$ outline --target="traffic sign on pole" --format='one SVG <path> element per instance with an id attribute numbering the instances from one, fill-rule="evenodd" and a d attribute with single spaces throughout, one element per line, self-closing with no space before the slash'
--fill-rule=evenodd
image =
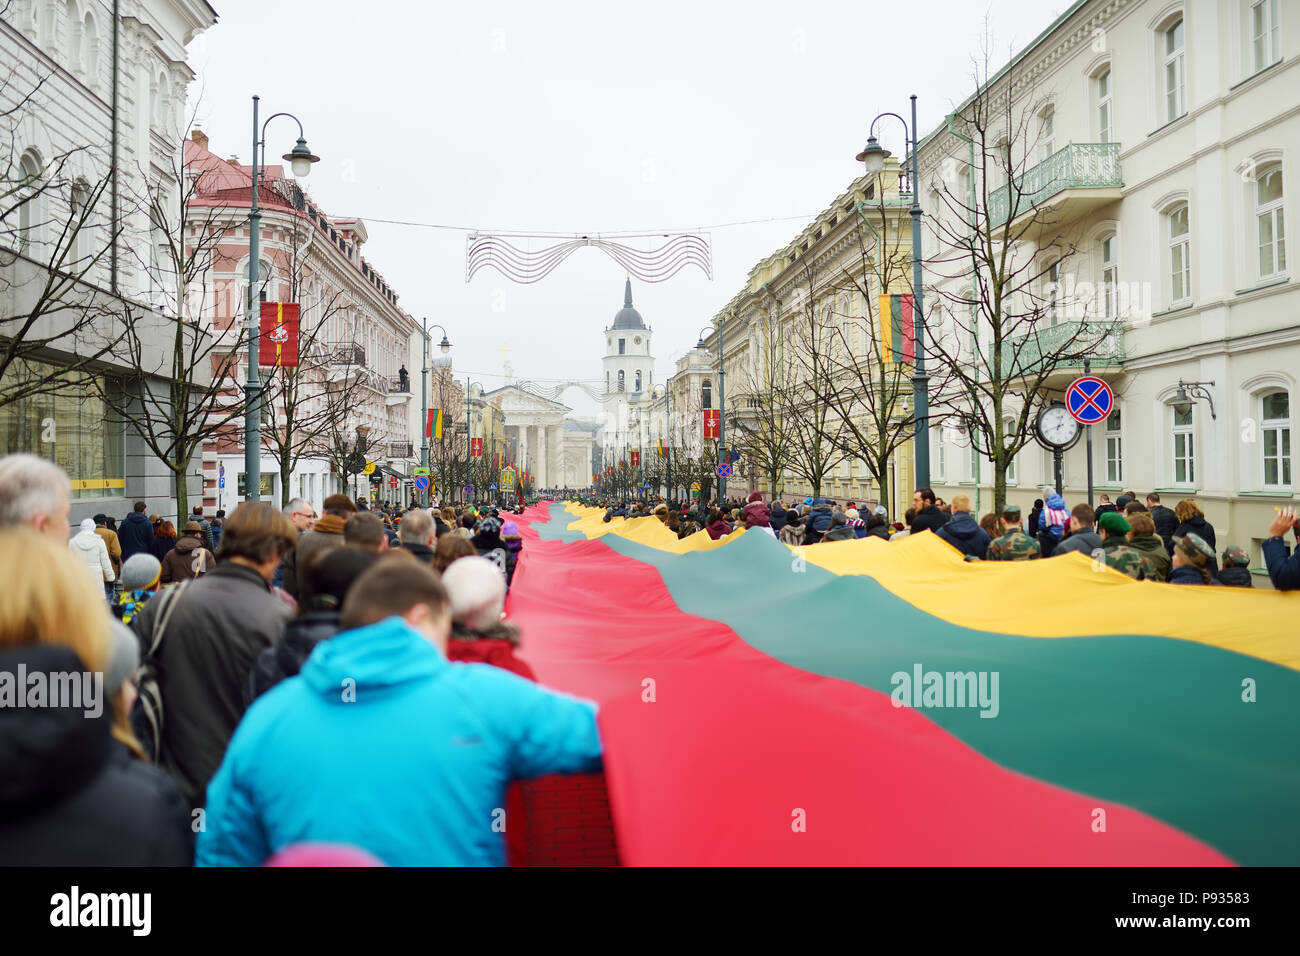
<path id="1" fill-rule="evenodd" d="M 424 491 L 430 488 L 430 479 L 428 475 L 417 475 L 414 480 L 414 483 L 417 490 Z"/>
<path id="2" fill-rule="evenodd" d="M 717 465 L 716 472 L 717 476 L 721 478 L 726 478 L 731 476 L 732 472 L 732 465 L 725 463 Z"/>
<path id="3" fill-rule="evenodd" d="M 1113 394 L 1108 384 L 1100 379 L 1092 376 L 1084 376 L 1073 381 L 1067 388 L 1065 394 L 1065 404 L 1072 417 L 1081 424 L 1088 425 L 1098 424 L 1106 419 L 1112 410 L 1114 405 Z"/>
<path id="4" fill-rule="evenodd" d="M 362 473 L 368 476 L 373 474 L 376 469 L 376 466 L 374 462 L 367 460 L 362 470 Z"/>

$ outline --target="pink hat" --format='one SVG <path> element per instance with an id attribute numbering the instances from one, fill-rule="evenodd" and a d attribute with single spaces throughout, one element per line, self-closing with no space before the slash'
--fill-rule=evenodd
<path id="1" fill-rule="evenodd" d="M 269 867 L 384 867 L 384 863 L 366 851 L 347 845 L 321 843 L 299 843 L 287 847 L 275 854 L 262 865 Z"/>

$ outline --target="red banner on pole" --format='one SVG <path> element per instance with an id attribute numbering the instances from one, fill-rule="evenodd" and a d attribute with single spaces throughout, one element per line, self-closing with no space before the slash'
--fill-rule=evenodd
<path id="1" fill-rule="evenodd" d="M 260 310 L 259 366 L 297 367 L 299 363 L 299 303 L 261 302 Z"/>
<path id="2" fill-rule="evenodd" d="M 483 452 L 483 438 L 472 438 L 471 443 L 471 453 L 472 457 L 481 457 Z"/>
<path id="3" fill-rule="evenodd" d="M 720 438 L 720 410 L 715 409 L 703 410 L 704 439 L 716 439 Z"/>
<path id="4" fill-rule="evenodd" d="M 631 467 L 639 467 L 640 463 L 640 451 L 630 451 L 630 461 Z"/>

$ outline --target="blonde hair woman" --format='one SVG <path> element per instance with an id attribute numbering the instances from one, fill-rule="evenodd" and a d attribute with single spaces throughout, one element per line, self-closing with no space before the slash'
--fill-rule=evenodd
<path id="1" fill-rule="evenodd" d="M 192 860 L 187 816 L 174 783 L 162 771 L 128 757 L 131 737 L 121 687 L 103 687 L 104 673 L 122 675 L 124 668 L 109 666 L 116 656 L 110 636 L 110 621 L 98 588 L 61 543 L 26 528 L 0 530 L 0 571 L 6 583 L 0 594 L 0 671 L 15 676 L 23 669 L 29 678 L 16 692 L 31 696 L 35 674 L 47 674 L 44 707 L 0 707 L 0 790 L 5 796 L 0 815 L 0 866 L 184 866 Z"/>

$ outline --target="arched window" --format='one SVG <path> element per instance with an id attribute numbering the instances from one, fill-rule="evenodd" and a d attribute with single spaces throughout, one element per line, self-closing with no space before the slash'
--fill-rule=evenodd
<path id="1" fill-rule="evenodd" d="M 262 302 L 269 300 L 268 292 L 273 286 L 274 271 L 270 262 L 260 258 L 256 283 L 257 293 L 257 301 Z M 249 264 L 246 263 L 243 273 L 243 285 L 245 292 L 241 298 L 243 302 L 247 303 L 249 299 L 248 291 L 249 281 Z"/>
<path id="2" fill-rule="evenodd" d="M 638 393 L 642 391 L 642 371 L 638 369 L 635 373 L 635 391 Z"/>
<path id="3" fill-rule="evenodd" d="M 1290 489 L 1292 482 L 1291 418 L 1288 391 L 1276 391 L 1261 396 L 1261 439 L 1263 484 L 1266 489 Z"/>
<path id="4" fill-rule="evenodd" d="M 66 37 L 67 63 L 74 70 L 79 71 L 82 67 L 83 47 L 82 24 L 75 0 L 67 0 L 65 5 Z"/>
<path id="5" fill-rule="evenodd" d="M 712 390 L 711 381 L 707 379 L 702 382 L 702 409 L 712 409 Z"/>
<path id="6" fill-rule="evenodd" d="M 1114 133 L 1112 106 L 1112 75 L 1109 63 L 1093 77 L 1093 84 L 1096 108 L 1097 133 L 1099 142 L 1112 142 Z"/>
<path id="7" fill-rule="evenodd" d="M 42 173 L 42 166 L 39 156 L 33 151 L 29 150 L 22 155 L 19 164 L 23 179 L 22 190 L 29 197 L 18 207 L 18 246 L 21 253 L 30 256 L 32 246 L 39 243 L 39 237 L 41 222 L 41 197 L 37 192 L 40 187 L 40 180 Z"/>
<path id="8" fill-rule="evenodd" d="M 1100 238 L 1099 245 L 1100 273 L 1099 277 L 1098 302 L 1100 318 L 1113 319 L 1118 316 L 1118 303 L 1117 299 L 1118 275 L 1117 237 L 1113 234 Z"/>
<path id="9" fill-rule="evenodd" d="M 1162 29 L 1161 46 L 1164 57 L 1163 61 L 1164 73 L 1163 91 L 1165 102 L 1165 122 L 1172 122 L 1186 113 L 1186 78 L 1184 20 L 1180 17 Z"/>
<path id="10" fill-rule="evenodd" d="M 624 370 L 619 370 L 617 380 L 617 390 L 621 392 L 625 391 L 625 374 Z"/>
<path id="11" fill-rule="evenodd" d="M 1255 211 L 1259 257 L 1259 270 L 1261 280 L 1281 275 L 1286 269 L 1283 175 L 1281 164 L 1263 168 L 1257 173 L 1255 203 Z"/>
<path id="12" fill-rule="evenodd" d="M 1175 304 L 1189 301 L 1192 296 L 1190 276 L 1190 243 L 1191 239 L 1189 209 L 1188 203 L 1182 202 L 1168 208 L 1164 215 L 1167 241 L 1169 246 L 1168 259 L 1170 282 L 1170 303 Z"/>
<path id="13" fill-rule="evenodd" d="M 82 33 L 82 62 L 86 84 L 93 90 L 97 90 L 99 85 L 99 41 L 97 25 L 92 15 L 88 12 L 84 19 Z"/>

